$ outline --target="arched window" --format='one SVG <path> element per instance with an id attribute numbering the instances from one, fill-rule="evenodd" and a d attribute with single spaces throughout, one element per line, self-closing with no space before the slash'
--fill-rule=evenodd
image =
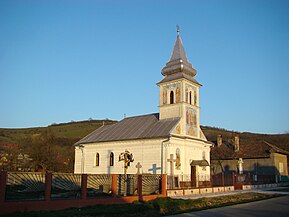
<path id="1" fill-rule="evenodd" d="M 170 94 L 170 104 L 173 104 L 174 102 L 174 91 L 171 91 Z"/>
<path id="2" fill-rule="evenodd" d="M 189 95 L 189 104 L 192 104 L 192 92 L 190 90 Z"/>
<path id="3" fill-rule="evenodd" d="M 197 105 L 197 91 L 195 89 L 194 94 L 194 105 Z"/>
<path id="4" fill-rule="evenodd" d="M 114 153 L 112 151 L 110 154 L 110 166 L 114 166 Z"/>
<path id="5" fill-rule="evenodd" d="M 99 153 L 96 153 L 95 156 L 95 160 L 94 164 L 95 166 L 99 166 L 99 161 L 100 157 Z"/>

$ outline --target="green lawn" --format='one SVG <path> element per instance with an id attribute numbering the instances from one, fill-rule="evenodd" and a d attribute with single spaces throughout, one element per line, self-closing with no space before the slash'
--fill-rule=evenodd
<path id="1" fill-rule="evenodd" d="M 250 192 L 244 193 L 226 196 L 222 196 L 207 198 L 191 199 L 185 200 L 179 199 L 163 198 L 159 198 L 151 201 L 145 202 L 135 202 L 130 204 L 98 205 L 93 206 L 84 208 L 73 208 L 65 210 L 58 211 L 44 212 L 37 212 L 17 213 L 10 215 L 6 215 L 6 217 L 32 217 L 30 216 L 53 217 L 55 216 L 60 217 L 156 217 L 175 214 L 192 211 L 197 211 L 205 209 L 213 208 L 241 203 L 251 202 L 254 201 L 272 198 L 280 195 L 275 194 L 271 194 L 273 195 Z"/>

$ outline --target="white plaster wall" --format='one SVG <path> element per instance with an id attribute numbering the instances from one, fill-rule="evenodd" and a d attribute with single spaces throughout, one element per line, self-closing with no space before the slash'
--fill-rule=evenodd
<path id="1" fill-rule="evenodd" d="M 190 139 L 186 139 L 176 138 L 172 137 L 168 145 L 165 146 L 166 148 L 165 152 L 167 157 L 166 158 L 167 160 L 170 156 L 170 154 L 174 154 L 174 159 L 176 159 L 176 149 L 179 148 L 181 152 L 181 168 L 180 170 L 174 169 L 174 174 L 177 175 L 185 175 L 190 176 L 191 172 L 191 168 L 190 163 L 194 160 L 202 160 L 203 155 L 203 151 L 205 151 L 206 160 L 210 163 L 210 145 L 202 141 Z M 202 170 L 202 167 L 197 167 L 197 175 L 210 175 L 210 168 L 206 166 L 206 171 Z M 165 162 L 166 164 L 164 172 L 168 174 L 170 174 L 170 163 L 166 161 Z"/>
<path id="2" fill-rule="evenodd" d="M 81 151 L 79 148 L 80 147 L 75 147 L 75 158 L 74 169 L 74 173 L 80 174 L 81 172 L 81 160 L 82 156 Z"/>
<path id="3" fill-rule="evenodd" d="M 155 174 L 161 174 L 161 171 L 165 174 L 170 174 L 170 164 L 167 160 L 170 158 L 170 154 L 173 154 L 175 160 L 176 158 L 176 149 L 180 148 L 181 164 L 181 170 L 176 170 L 174 162 L 174 175 L 182 175 L 190 177 L 191 172 L 191 168 L 190 164 L 192 160 L 202 160 L 202 153 L 205 151 L 207 161 L 210 162 L 210 146 L 206 143 L 202 141 L 190 139 L 184 139 L 173 137 L 169 139 L 171 140 L 161 139 L 139 140 L 125 141 L 107 142 L 91 144 L 84 144 L 83 153 L 83 173 L 92 174 L 123 174 L 124 170 L 124 163 L 118 161 L 119 154 L 125 151 L 126 149 L 132 153 L 134 157 L 134 161 L 127 170 L 128 174 L 136 174 L 137 170 L 136 165 L 139 161 L 142 166 L 140 170 L 141 173 L 153 173 L 152 170 L 154 163 L 157 169 Z M 77 146 L 75 149 L 75 173 L 82 173 L 82 152 Z M 208 166 L 204 172 L 200 166 L 197 170 L 197 174 L 204 175 L 210 175 L 210 170 Z M 94 166 L 96 153 L 99 153 L 100 157 L 100 166 Z M 110 152 L 114 152 L 114 166 L 109 165 Z M 163 165 L 163 172 L 160 166 Z"/>
<path id="4" fill-rule="evenodd" d="M 176 103 L 178 104 L 169 104 L 160 106 L 160 120 L 164 119 L 180 117 L 181 116 L 181 112 L 180 103 Z"/>
<path id="5" fill-rule="evenodd" d="M 156 164 L 156 168 L 160 168 L 156 170 L 156 174 L 161 174 L 161 146 L 163 139 L 153 139 L 151 140 L 142 140 L 122 141 L 108 142 L 89 144 L 84 144 L 84 171 L 82 172 L 89 174 L 122 174 L 124 171 L 124 165 L 123 161 L 120 162 L 118 161 L 120 153 L 124 152 L 126 149 L 133 154 L 134 158 L 134 162 L 130 164 L 127 173 L 129 174 L 133 174 L 137 173 L 137 169 L 135 166 L 139 161 L 142 166 L 140 173 L 153 173 L 152 168 L 154 163 Z M 81 173 L 81 152 L 77 150 L 79 148 L 76 148 L 75 157 L 75 173 Z M 112 151 L 114 154 L 114 166 L 109 165 L 110 154 Z M 94 165 L 96 152 L 97 154 L 98 152 L 100 157 L 99 162 L 99 166 Z"/>

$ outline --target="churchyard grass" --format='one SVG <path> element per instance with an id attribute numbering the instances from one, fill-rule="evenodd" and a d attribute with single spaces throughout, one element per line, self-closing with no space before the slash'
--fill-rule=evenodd
<path id="1" fill-rule="evenodd" d="M 64 210 L 56 211 L 35 212 L 17 213 L 4 216 L 9 217 L 32 217 L 30 216 L 53 217 L 55 216 L 60 217 L 128 217 L 155 217 L 175 214 L 219 207 L 242 203 L 250 202 L 255 201 L 276 197 L 281 195 L 275 194 L 264 194 L 252 192 L 248 192 L 239 194 L 204 198 L 192 199 L 182 200 L 184 199 L 159 198 L 151 201 L 145 202 L 139 201 L 129 204 L 100 205 L 98 205 L 82 208 L 73 208 Z"/>

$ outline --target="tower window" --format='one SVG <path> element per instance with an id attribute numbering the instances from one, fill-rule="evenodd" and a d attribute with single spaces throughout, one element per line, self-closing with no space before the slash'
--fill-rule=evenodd
<path id="1" fill-rule="evenodd" d="M 114 166 L 114 153 L 112 151 L 110 154 L 110 166 Z"/>
<path id="2" fill-rule="evenodd" d="M 194 105 L 197 105 L 197 91 L 195 89 L 194 94 Z"/>
<path id="3" fill-rule="evenodd" d="M 95 160 L 94 164 L 95 166 L 99 166 L 99 160 L 100 156 L 99 153 L 96 153 L 95 156 Z"/>
<path id="4" fill-rule="evenodd" d="M 170 94 L 170 104 L 173 104 L 174 102 L 174 91 L 171 91 Z"/>

